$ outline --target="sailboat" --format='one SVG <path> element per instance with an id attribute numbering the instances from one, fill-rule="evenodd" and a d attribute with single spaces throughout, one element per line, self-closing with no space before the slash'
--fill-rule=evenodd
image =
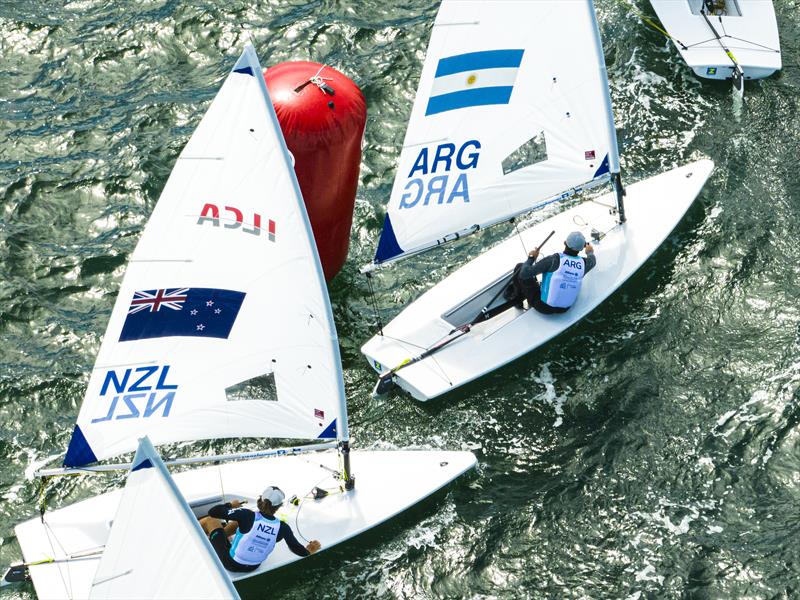
<path id="1" fill-rule="evenodd" d="M 513 236 L 464 265 L 418 298 L 361 347 L 363 353 L 380 377 L 376 391 L 382 393 L 396 385 L 422 401 L 438 397 L 500 367 L 540 346 L 583 318 L 622 285 L 662 243 L 688 210 L 714 168 L 710 160 L 697 161 L 623 188 L 614 123 L 601 41 L 592 0 L 543 0 L 483 2 L 443 0 L 436 18 L 375 257 L 362 271 L 367 273 L 497 224 L 547 207 L 555 214 Z M 579 229 L 595 246 L 598 266 L 585 278 L 578 301 L 564 314 L 546 315 L 504 304 L 503 293 L 515 264 L 526 259 L 528 251 L 541 246 L 541 257 L 562 250 L 568 233 Z M 600 196 L 597 188 L 610 182 L 613 190 Z"/>
<path id="2" fill-rule="evenodd" d="M 172 476 L 184 509 L 201 518 L 215 504 L 241 498 L 252 508 L 265 485 L 278 486 L 290 499 L 277 514 L 299 535 L 320 541 L 324 550 L 372 528 L 437 491 L 477 464 L 473 453 L 460 451 L 351 451 L 347 409 L 337 335 L 318 254 L 292 164 L 253 47 L 248 44 L 182 152 L 132 256 L 92 373 L 62 468 L 42 469 L 36 474 L 44 478 L 130 468 L 131 464 L 100 462 L 135 450 L 145 435 L 156 445 L 216 438 L 282 438 L 288 445 L 214 456 L 180 456 L 163 461 L 168 466 L 211 462 L 215 465 L 185 470 Z M 124 493 L 112 491 L 41 515 L 15 527 L 32 583 L 41 598 L 90 598 L 114 542 L 115 523 L 133 517 L 119 514 L 126 505 Z M 256 576 L 299 559 L 280 543 L 255 572 L 223 574 L 232 581 Z M 161 525 L 160 510 L 144 493 L 136 498 L 156 516 L 136 525 L 158 539 Z M 107 573 L 144 568 L 136 556 L 146 550 L 143 544 Z M 193 572 L 164 570 L 163 577 L 192 578 Z M 196 541 L 196 529 L 171 534 Z M 130 594 L 147 598 L 149 588 L 135 586 Z M 172 597 L 194 597 L 190 590 Z"/>
<path id="3" fill-rule="evenodd" d="M 740 94 L 744 94 L 744 81 L 768 77 L 781 68 L 781 51 L 776 18 L 772 0 L 649 0 L 669 36 L 685 61 L 699 77 L 720 80 L 731 79 L 735 88 Z"/>

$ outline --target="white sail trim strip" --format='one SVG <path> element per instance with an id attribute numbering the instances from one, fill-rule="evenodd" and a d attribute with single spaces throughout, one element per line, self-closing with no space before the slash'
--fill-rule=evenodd
<path id="1" fill-rule="evenodd" d="M 499 68 L 479 71 L 472 73 L 457 73 L 436 78 L 430 96 L 436 96 L 465 90 L 492 87 L 513 87 L 519 68 Z"/>

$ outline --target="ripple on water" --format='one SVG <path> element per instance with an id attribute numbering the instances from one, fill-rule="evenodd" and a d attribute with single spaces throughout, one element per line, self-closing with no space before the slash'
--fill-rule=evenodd
<path id="1" fill-rule="evenodd" d="M 744 104 L 733 104 L 728 86 L 694 78 L 669 42 L 617 2 L 598 1 L 626 181 L 634 181 L 696 158 L 711 157 L 718 167 L 686 219 L 642 271 L 585 321 L 529 357 L 436 402 L 420 404 L 398 394 L 378 401 L 369 395 L 375 378 L 358 351 L 375 327 L 367 285 L 356 269 L 370 260 L 378 236 L 437 3 L 417 0 L 402 3 L 305 1 L 198 2 L 79 0 L 61 3 L 9 1 L 0 6 L 0 102 L 0 420 L 0 498 L 2 560 L 20 557 L 11 528 L 22 515 L 35 516 L 39 487 L 26 475 L 64 449 L 130 253 L 175 161 L 249 33 L 266 65 L 286 60 L 315 60 L 341 69 L 361 86 L 370 105 L 349 261 L 330 289 L 342 346 L 352 432 L 360 448 L 473 448 L 481 462 L 477 473 L 376 533 L 274 577 L 269 583 L 284 596 L 537 598 L 796 597 L 798 558 L 800 328 L 794 227 L 800 217 L 800 174 L 795 166 L 800 147 L 797 82 L 800 15 L 790 4 L 777 3 L 786 68 L 777 78 L 749 85 Z M 380 317 L 387 320 L 449 271 L 508 233 L 499 228 L 387 270 L 376 276 Z M 74 501 L 120 484 L 121 476 L 68 478 L 47 484 L 50 504 Z M 212 441 L 198 447 L 231 451 L 254 441 Z M 262 584 L 242 590 L 246 598 L 264 597 Z M 30 587 L 1 597 L 32 597 Z"/>

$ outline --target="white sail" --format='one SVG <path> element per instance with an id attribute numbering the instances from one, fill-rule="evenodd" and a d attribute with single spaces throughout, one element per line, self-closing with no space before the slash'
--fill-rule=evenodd
<path id="1" fill-rule="evenodd" d="M 135 449 L 139 438 L 146 433 L 155 444 L 220 437 L 347 438 L 346 409 L 337 337 L 313 237 L 286 146 L 253 47 L 248 45 L 178 159 L 128 266 L 89 384 L 64 465 L 78 466 Z"/>
<path id="2" fill-rule="evenodd" d="M 93 599 L 138 599 L 143 598 L 173 600 L 186 599 L 238 599 L 239 596 L 199 524 L 149 440 L 145 437 L 140 441 L 91 589 L 89 597 Z"/>
<path id="3" fill-rule="evenodd" d="M 615 134 L 604 97 L 608 92 L 601 52 L 596 51 L 593 10 L 590 2 L 555 0 L 521 0 L 480 2 L 473 0 L 443 0 L 435 23 L 403 147 L 383 229 L 374 262 L 379 263 L 422 250 L 537 207 L 593 180 L 605 180 L 617 162 Z"/>

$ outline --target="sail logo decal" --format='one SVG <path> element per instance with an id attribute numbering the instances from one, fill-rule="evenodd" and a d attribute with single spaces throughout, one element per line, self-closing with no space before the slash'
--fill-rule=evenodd
<path id="1" fill-rule="evenodd" d="M 215 227 L 219 227 L 222 220 L 224 229 L 237 229 L 242 232 L 256 236 L 260 236 L 265 230 L 268 240 L 272 242 L 276 242 L 276 222 L 270 218 L 265 221 L 267 225 L 266 230 L 262 227 L 263 220 L 262 215 L 254 212 L 253 216 L 252 223 L 245 223 L 243 213 L 240 209 L 230 206 L 226 206 L 222 207 L 225 212 L 230 213 L 231 216 L 220 217 L 221 212 L 220 207 L 212 203 L 205 203 L 198 219 L 197 225 L 202 225 L 209 223 Z"/>
<path id="2" fill-rule="evenodd" d="M 459 147 L 451 143 L 440 144 L 434 148 L 422 147 L 409 173 L 407 182 L 400 200 L 399 209 L 413 208 L 418 205 L 427 206 L 431 204 L 452 204 L 456 199 L 469 204 L 469 184 L 467 172 L 478 167 L 481 145 L 478 140 L 468 140 Z"/>
<path id="3" fill-rule="evenodd" d="M 177 336 L 185 336 L 227 339 L 235 322 L 245 296 L 243 292 L 229 290 L 208 288 L 169 288 L 165 289 L 138 291 L 134 294 L 118 341 L 127 341 Z"/>
<path id="4" fill-rule="evenodd" d="M 425 114 L 427 116 L 464 108 L 491 105 L 504 105 L 509 103 L 522 59 L 524 53 L 524 49 L 504 49 L 467 53 L 439 59 Z"/>
<path id="5" fill-rule="evenodd" d="M 134 297 L 128 310 L 128 314 L 134 314 L 143 310 L 158 311 L 163 307 L 173 310 L 180 310 L 187 297 L 185 293 L 189 288 L 181 288 L 183 289 L 163 290 L 158 290 L 139 292 L 134 292 Z"/>
<path id="6" fill-rule="evenodd" d="M 265 533 L 269 535 L 277 535 L 277 532 L 273 526 L 263 523 L 258 523 L 256 526 L 256 530 L 262 533 Z"/>
<path id="7" fill-rule="evenodd" d="M 149 365 L 136 368 L 128 368 L 120 372 L 114 369 L 107 370 L 99 395 L 101 399 L 109 399 L 108 409 L 105 415 L 92 419 L 91 424 L 116 420 L 147 418 L 155 416 L 168 417 L 179 385 L 168 383 L 170 365 Z"/>

